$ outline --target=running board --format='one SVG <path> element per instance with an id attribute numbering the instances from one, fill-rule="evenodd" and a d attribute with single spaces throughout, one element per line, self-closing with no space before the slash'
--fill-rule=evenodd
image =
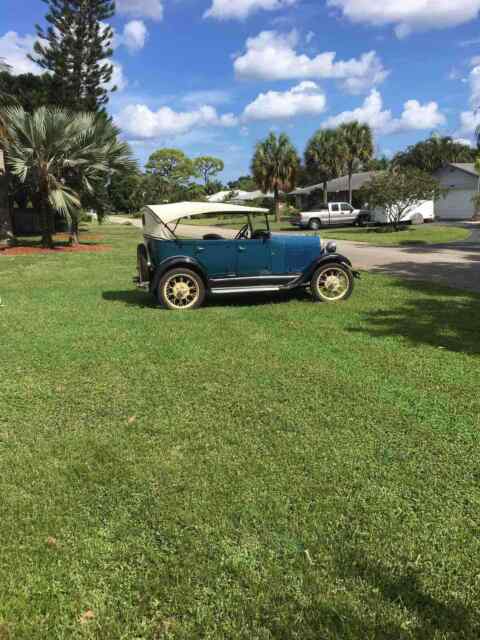
<path id="1" fill-rule="evenodd" d="M 256 292 L 260 293 L 271 292 L 276 292 L 280 291 L 284 288 L 280 286 L 256 286 L 252 287 L 239 287 L 217 288 L 211 288 L 210 293 L 214 295 L 229 294 L 233 294 L 252 293 Z"/>

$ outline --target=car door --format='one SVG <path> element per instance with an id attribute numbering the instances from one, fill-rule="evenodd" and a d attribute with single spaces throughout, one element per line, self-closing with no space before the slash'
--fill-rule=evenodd
<path id="1" fill-rule="evenodd" d="M 354 213 L 355 209 L 350 205 L 345 202 L 343 202 L 340 206 L 340 207 L 342 214 L 342 223 L 345 224 L 351 224 L 355 221 L 355 217 Z"/>
<path id="2" fill-rule="evenodd" d="M 330 206 L 330 213 L 329 220 L 330 224 L 339 224 L 341 221 L 341 214 L 340 205 L 337 203 L 332 203 Z"/>
<path id="3" fill-rule="evenodd" d="M 355 221 L 354 208 L 350 205 L 346 203 L 342 203 L 340 206 L 341 210 L 341 220 L 343 224 L 351 224 Z"/>
<path id="4" fill-rule="evenodd" d="M 236 267 L 236 245 L 234 240 L 217 240 L 205 240 L 181 241 L 183 246 L 185 255 L 190 255 L 199 261 L 206 271 L 209 277 L 230 276 L 235 275 Z"/>
<path id="5" fill-rule="evenodd" d="M 233 242 L 236 246 L 236 276 L 241 277 L 271 275 L 272 271 L 272 243 L 270 238 L 235 240 Z"/>

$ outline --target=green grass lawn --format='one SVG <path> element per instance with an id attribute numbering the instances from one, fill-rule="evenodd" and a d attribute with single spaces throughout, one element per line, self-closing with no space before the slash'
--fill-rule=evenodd
<path id="1" fill-rule="evenodd" d="M 378 245 L 390 245 L 394 246 L 438 244 L 465 240 L 472 234 L 469 230 L 464 228 L 448 226 L 424 224 L 419 226 L 407 226 L 402 230 L 397 232 L 393 232 L 383 227 L 375 228 L 357 228 L 320 230 L 320 234 L 326 238 L 332 238 L 340 240 L 349 240 L 368 243 Z"/>
<path id="2" fill-rule="evenodd" d="M 0 258 L 1 403 L 0 422 L 0 639 L 69 639 L 128 640 L 149 639 L 335 640 L 478 639 L 480 635 L 480 540 L 478 522 L 480 506 L 480 296 L 365 274 L 350 301 L 335 307 L 314 303 L 306 296 L 216 300 L 197 312 L 177 314 L 157 309 L 147 294 L 132 289 L 138 229 L 107 225 L 100 232 L 113 247 L 108 253 Z"/>
<path id="3" fill-rule="evenodd" d="M 422 245 L 453 242 L 467 239 L 471 233 L 468 229 L 450 226 L 425 224 L 420 226 L 409 226 L 398 232 L 392 232 L 384 227 L 372 228 L 322 228 L 318 233 L 323 237 L 328 239 L 349 240 L 379 245 L 401 246 L 406 245 Z M 242 227 L 245 222 L 242 217 L 239 223 L 239 217 L 233 218 L 200 218 L 185 220 L 185 224 L 217 226 L 238 229 Z M 312 233 L 290 225 L 287 220 L 278 223 L 271 219 L 270 224 L 272 231 L 282 231 Z"/>

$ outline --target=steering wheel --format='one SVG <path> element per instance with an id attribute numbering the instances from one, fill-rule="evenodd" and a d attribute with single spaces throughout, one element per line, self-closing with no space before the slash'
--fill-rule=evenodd
<path id="1" fill-rule="evenodd" d="M 245 224 L 240 230 L 236 236 L 235 235 L 235 240 L 239 240 L 243 239 L 245 240 L 249 239 L 249 236 L 250 228 L 249 224 Z"/>

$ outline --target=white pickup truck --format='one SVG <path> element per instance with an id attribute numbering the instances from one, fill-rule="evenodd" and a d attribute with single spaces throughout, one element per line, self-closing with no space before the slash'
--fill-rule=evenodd
<path id="1" fill-rule="evenodd" d="M 319 230 L 322 226 L 335 225 L 355 225 L 360 223 L 364 217 L 366 222 L 369 217 L 369 212 L 362 210 L 356 209 L 349 204 L 344 202 L 339 202 L 335 203 L 329 203 L 321 206 L 317 209 L 313 211 L 301 212 L 289 221 L 292 225 L 313 230 Z"/>

